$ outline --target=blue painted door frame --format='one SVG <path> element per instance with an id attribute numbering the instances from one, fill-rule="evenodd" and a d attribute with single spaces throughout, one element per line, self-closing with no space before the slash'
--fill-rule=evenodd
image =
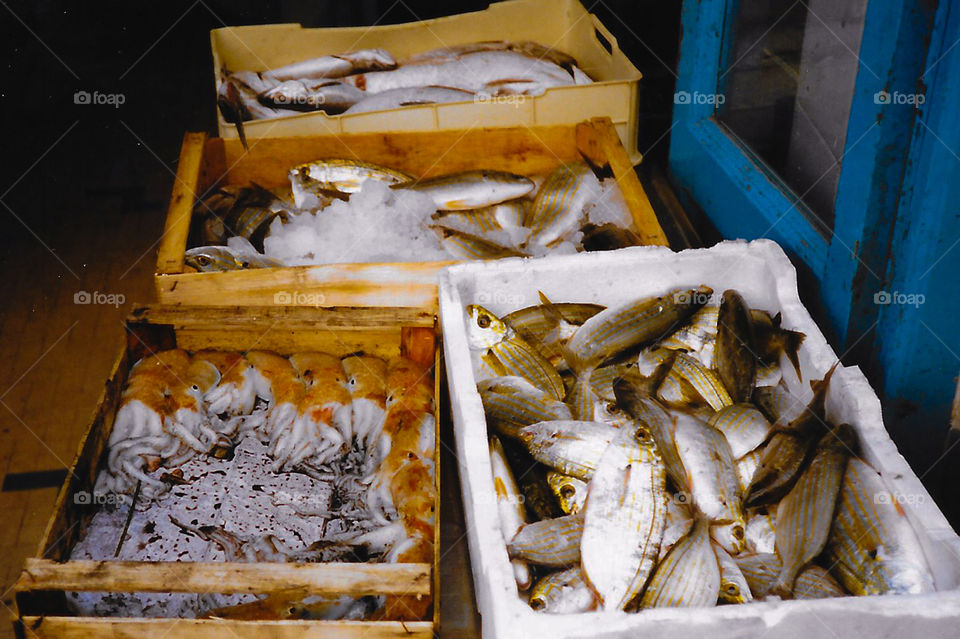
<path id="1" fill-rule="evenodd" d="M 727 67 L 738 0 L 684 0 L 681 46 L 671 142 L 670 171 L 675 184 L 689 193 L 726 238 L 770 238 L 779 242 L 793 259 L 808 292 L 804 298 L 845 363 L 859 363 L 885 398 L 886 421 L 914 466 L 931 463 L 945 429 L 960 359 L 960 332 L 945 330 L 960 309 L 960 287 L 953 278 L 960 273 L 960 247 L 952 248 L 960 236 L 960 192 L 960 119 L 956 116 L 960 93 L 960 32 L 956 6 L 912 0 L 869 0 L 834 209 L 834 229 L 826 230 L 792 190 L 716 118 L 714 96 L 722 93 L 721 78 Z M 875 98 L 880 93 L 924 96 L 920 106 Z M 922 294 L 924 303 L 918 306 L 898 302 L 917 301 Z"/>

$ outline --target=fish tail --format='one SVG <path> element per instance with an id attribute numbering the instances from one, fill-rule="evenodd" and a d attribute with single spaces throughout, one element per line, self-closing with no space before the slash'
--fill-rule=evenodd
<path id="1" fill-rule="evenodd" d="M 802 381 L 802 375 L 799 361 L 798 352 L 806 336 L 804 333 L 796 331 L 784 331 L 782 336 L 783 342 L 783 349 L 785 354 L 793 366 L 797 374 L 798 378 Z"/>
<path id="2" fill-rule="evenodd" d="M 771 587 L 769 592 L 784 599 L 789 599 L 793 598 L 793 594 L 794 584 L 798 570 L 796 566 L 784 565 L 778 577 Z"/>

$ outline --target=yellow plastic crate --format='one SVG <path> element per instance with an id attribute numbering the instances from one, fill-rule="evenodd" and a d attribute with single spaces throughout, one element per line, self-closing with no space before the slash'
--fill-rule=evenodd
<path id="1" fill-rule="evenodd" d="M 542 95 L 515 102 L 464 102 L 406 107 L 378 112 L 331 116 L 319 112 L 244 123 L 247 138 L 312 136 L 333 134 L 410 131 L 464 130 L 476 127 L 509 127 L 572 124 L 595 117 L 610 117 L 633 164 L 641 160 L 637 147 L 638 123 L 638 83 L 642 75 L 624 54 L 607 28 L 577 0 L 511 0 L 490 5 L 486 10 L 407 24 L 367 27 L 306 29 L 297 24 L 228 27 L 210 31 L 215 80 L 219 86 L 221 71 L 265 70 L 308 58 L 367 48 L 385 48 L 399 60 L 431 49 L 486 40 L 532 40 L 574 56 L 581 68 L 595 80 L 594 84 L 551 88 Z M 237 129 L 218 113 L 219 134 L 225 138 L 237 138 Z"/>

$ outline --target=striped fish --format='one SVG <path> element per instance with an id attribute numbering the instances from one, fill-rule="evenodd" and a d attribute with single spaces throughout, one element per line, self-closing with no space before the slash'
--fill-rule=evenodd
<path id="1" fill-rule="evenodd" d="M 567 343 L 579 327 L 588 319 L 604 309 L 602 305 L 574 303 L 552 303 L 526 307 L 510 313 L 502 318 L 504 322 L 518 332 L 523 339 L 536 348 L 559 370 L 564 370 L 566 366 L 560 346 Z"/>
<path id="2" fill-rule="evenodd" d="M 718 410 L 708 423 L 724 434 L 730 445 L 734 458 L 739 459 L 759 447 L 767 437 L 771 427 L 770 423 L 759 410 L 749 404 L 734 404 Z"/>
<path id="3" fill-rule="evenodd" d="M 602 190 L 599 182 L 590 167 L 584 163 L 579 162 L 568 165 L 562 165 L 549 174 L 527 209 L 524 225 L 532 229 L 530 243 L 548 247 L 560 242 L 568 235 L 579 228 L 585 217 L 584 207 L 601 195 Z"/>
<path id="4" fill-rule="evenodd" d="M 746 514 L 747 521 L 745 542 L 747 553 L 775 553 L 776 527 L 776 521 L 775 514 L 764 508 L 748 510 Z"/>
<path id="5" fill-rule="evenodd" d="M 635 383 L 624 378 L 614 383 L 614 389 L 618 403 L 634 418 L 646 427 L 653 437 L 664 463 L 667 475 L 675 487 L 681 489 L 687 485 L 686 473 L 674 442 L 674 424 L 673 419 L 656 400 L 644 396 Z"/>
<path id="6" fill-rule="evenodd" d="M 781 501 L 777 511 L 776 550 L 782 561 L 782 570 L 770 591 L 783 598 L 790 598 L 794 580 L 801 569 L 820 554 L 827 541 L 848 456 L 854 452 L 857 446 L 856 434 L 849 425 L 840 424 L 818 442 L 818 450 L 791 490 Z"/>
<path id="7" fill-rule="evenodd" d="M 718 327 L 714 354 L 716 368 L 734 403 L 748 402 L 755 385 L 757 362 L 749 308 L 740 294 L 733 290 L 727 290 L 723 294 L 718 315 Z"/>
<path id="8" fill-rule="evenodd" d="M 514 471 L 528 515 L 534 520 L 551 519 L 559 517 L 564 514 L 547 480 L 547 474 L 549 468 L 533 459 L 525 449 L 518 441 L 503 439 L 501 442 L 509 465 Z"/>
<path id="9" fill-rule="evenodd" d="M 760 599 L 766 598 L 770 593 L 770 589 L 781 570 L 781 564 L 778 555 L 770 553 L 742 554 L 734 558 L 752 591 L 755 598 Z M 815 599 L 844 596 L 847 594 L 826 569 L 814 564 L 804 568 L 796 578 L 793 595 L 795 599 Z"/>
<path id="10" fill-rule="evenodd" d="M 288 175 L 294 187 L 294 196 L 297 201 L 297 207 L 302 208 L 297 196 L 297 185 L 319 184 L 321 187 L 340 192 L 350 194 L 358 192 L 366 180 L 371 179 L 391 185 L 412 181 L 412 177 L 398 170 L 358 160 L 334 158 L 330 159 L 322 159 L 293 167 Z"/>
<path id="11" fill-rule="evenodd" d="M 580 563 L 580 545 L 583 533 L 584 519 L 582 515 L 576 514 L 525 524 L 507 545 L 508 554 L 513 558 L 521 559 L 537 565 L 555 567 L 565 567 Z"/>
<path id="12" fill-rule="evenodd" d="M 498 244 L 481 237 L 441 227 L 431 226 L 437 233 L 439 239 L 445 250 L 454 257 L 467 260 L 480 260 L 522 256 L 524 253 L 512 247 Z"/>
<path id="13" fill-rule="evenodd" d="M 768 420 L 772 423 L 788 424 L 802 414 L 806 407 L 806 402 L 799 397 L 790 393 L 782 383 L 775 386 L 758 386 L 754 391 L 752 397 L 753 404 L 762 411 Z"/>
<path id="14" fill-rule="evenodd" d="M 613 390 L 613 384 L 617 379 L 630 376 L 636 374 L 637 370 L 635 366 L 629 362 L 625 364 L 614 364 L 607 366 L 603 366 L 594 370 L 590 380 L 590 385 L 596 395 L 602 400 L 612 402 L 616 401 L 615 394 Z"/>
<path id="15" fill-rule="evenodd" d="M 709 368 L 713 367 L 713 355 L 717 329 L 719 306 L 710 303 L 702 307 L 691 317 L 689 322 L 662 340 L 660 344 L 664 349 L 688 351 L 696 355 L 703 365 Z"/>
<path id="16" fill-rule="evenodd" d="M 453 211 L 479 209 L 497 204 L 505 201 L 523 197 L 531 193 L 535 187 L 533 181 L 526 177 L 501 171 L 485 170 L 472 170 L 420 180 L 412 180 L 402 183 L 392 184 L 390 188 L 416 191 L 424 194 L 431 198 L 438 210 Z"/>
<path id="17" fill-rule="evenodd" d="M 700 361 L 684 352 L 677 352 L 670 369 L 663 383 L 665 383 L 672 378 L 676 380 L 676 389 L 680 391 L 681 401 L 676 403 L 683 405 L 705 402 L 714 410 L 718 411 L 732 404 L 732 400 L 723 383 L 716 372 L 703 366 Z M 665 397 L 660 396 L 658 392 L 658 396 L 661 400 L 668 401 Z"/>
<path id="18" fill-rule="evenodd" d="M 467 312 L 469 317 L 468 326 L 468 337 L 474 362 L 475 374 L 478 380 L 499 376 L 512 375 L 522 377 L 559 400 L 563 399 L 565 389 L 560 375 L 550 363 L 500 319 L 479 305 L 468 305 Z"/>
<path id="19" fill-rule="evenodd" d="M 271 223 L 278 215 L 284 218 L 293 211 L 274 193 L 252 182 L 249 186 L 228 185 L 221 187 L 198 202 L 194 210 L 195 218 L 202 220 L 201 242 L 215 246 L 225 244 L 230 237 L 242 237 L 250 241 L 257 251 L 263 251 L 263 243 Z"/>
<path id="20" fill-rule="evenodd" d="M 491 465 L 501 531 L 505 542 L 509 542 L 526 522 L 526 511 L 513 474 L 509 466 L 502 446 L 496 436 L 491 436 L 490 444 Z M 532 574 L 527 563 L 521 560 L 513 559 L 511 563 L 518 588 L 525 591 L 532 585 Z"/>
<path id="21" fill-rule="evenodd" d="M 553 471 L 548 471 L 546 478 L 551 490 L 556 497 L 562 511 L 567 514 L 572 515 L 581 512 L 588 492 L 588 484 L 582 480 Z"/>
<path id="22" fill-rule="evenodd" d="M 764 449 L 761 445 L 761 447 L 751 452 L 736 460 L 736 464 L 739 483 L 743 494 L 747 494 L 752 480 L 759 466 L 764 453 Z"/>
<path id="23" fill-rule="evenodd" d="M 594 422 L 555 420 L 528 425 L 520 429 L 520 438 L 534 459 L 566 475 L 587 481 L 592 477 L 605 451 L 621 430 L 606 424 Z"/>
<path id="24" fill-rule="evenodd" d="M 719 602 L 727 604 L 739 604 L 754 601 L 750 588 L 744 575 L 734 559 L 727 551 L 717 544 L 713 544 L 720 571 L 720 579 Z"/>
<path id="25" fill-rule="evenodd" d="M 825 425 L 825 399 L 831 377 L 837 365 L 835 364 L 821 381 L 810 383 L 814 390 L 813 398 L 801 414 L 788 424 L 775 426 L 764 446 L 759 465 L 751 481 L 745 502 L 748 508 L 776 502 L 791 489 L 812 449 L 827 429 Z"/>
<path id="26" fill-rule="evenodd" d="M 654 442 L 646 434 L 620 430 L 614 444 L 605 451 L 590 485 L 584 512 L 584 527 L 580 550 L 583 571 L 603 610 L 623 610 L 642 589 L 657 559 L 666 517 L 665 472 Z"/>
<path id="27" fill-rule="evenodd" d="M 743 550 L 746 524 L 742 508 L 742 495 L 729 445 L 721 433 L 695 417 L 679 412 L 674 412 L 674 442 L 683 467 L 686 481 L 684 485 L 690 493 L 694 507 L 707 518 L 720 526 L 714 530 L 714 539 L 734 555 Z"/>
<path id="28" fill-rule="evenodd" d="M 719 565 L 710 540 L 709 523 L 706 519 L 698 518 L 688 534 L 676 544 L 658 565 L 653 573 L 640 601 L 640 608 L 675 607 L 702 607 L 716 605 L 720 591 L 721 577 Z"/>
<path id="29" fill-rule="evenodd" d="M 875 594 L 913 594 L 931 592 L 935 590 L 933 577 L 918 538 L 896 496 L 889 491 L 879 473 L 858 458 L 851 458 L 848 463 L 826 552 L 826 557 L 833 573 L 847 590 L 856 595 Z"/>
<path id="30" fill-rule="evenodd" d="M 536 583 L 531 591 L 528 603 L 533 610 L 546 613 L 561 614 L 567 614 L 592 611 L 596 608 L 596 600 L 585 579 L 580 566 L 575 566 L 568 569 L 551 573 L 542 578 Z"/>
<path id="31" fill-rule="evenodd" d="M 189 249 L 185 252 L 184 263 L 200 272 L 212 272 L 264 268 L 281 267 L 285 264 L 277 259 L 267 257 L 253 251 L 239 251 L 226 246 L 206 246 Z"/>
<path id="32" fill-rule="evenodd" d="M 504 376 L 486 379 L 477 384 L 488 423 L 499 432 L 514 438 L 519 437 L 519 427 L 543 421 L 572 419 L 572 414 L 569 407 L 546 392 L 538 388 L 522 377 L 514 376 Z"/>
<path id="33" fill-rule="evenodd" d="M 500 246 L 515 248 L 523 244 L 529 233 L 528 229 L 509 225 L 509 221 L 522 215 L 522 200 L 515 200 L 488 207 L 464 211 L 439 212 L 432 217 L 432 226 L 472 236 Z M 520 212 L 513 212 L 508 209 L 520 209 Z"/>

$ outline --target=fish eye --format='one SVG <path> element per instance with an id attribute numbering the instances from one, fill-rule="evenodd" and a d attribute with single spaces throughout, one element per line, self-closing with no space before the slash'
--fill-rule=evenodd
<path id="1" fill-rule="evenodd" d="M 615 414 L 619 412 L 619 406 L 613 402 L 607 403 L 605 408 L 608 413 Z"/>
<path id="2" fill-rule="evenodd" d="M 729 583 L 726 588 L 726 592 L 730 595 L 734 596 L 738 596 L 740 593 L 738 586 L 733 583 Z"/>
<path id="3" fill-rule="evenodd" d="M 545 602 L 540 598 L 534 598 L 529 601 L 530 606 L 533 610 L 537 611 L 541 610 L 545 608 Z"/>
<path id="4" fill-rule="evenodd" d="M 198 265 L 205 266 L 209 265 L 212 261 L 210 257 L 203 255 L 201 255 L 196 258 Z"/>
<path id="5" fill-rule="evenodd" d="M 195 391 L 193 392 L 197 392 L 201 389 L 200 388 L 198 384 L 194 384 L 191 386 L 191 390 Z"/>
<path id="6" fill-rule="evenodd" d="M 490 318 L 485 315 L 480 315 L 477 321 L 478 325 L 482 328 L 487 328 L 490 326 L 491 322 Z"/>
<path id="7" fill-rule="evenodd" d="M 743 527 L 739 526 L 735 526 L 732 530 L 732 534 L 737 540 L 741 540 L 745 538 L 745 533 Z"/>
<path id="8" fill-rule="evenodd" d="M 576 492 L 575 487 L 568 485 L 564 485 L 560 490 L 561 497 L 565 499 L 569 499 L 573 498 Z"/>

